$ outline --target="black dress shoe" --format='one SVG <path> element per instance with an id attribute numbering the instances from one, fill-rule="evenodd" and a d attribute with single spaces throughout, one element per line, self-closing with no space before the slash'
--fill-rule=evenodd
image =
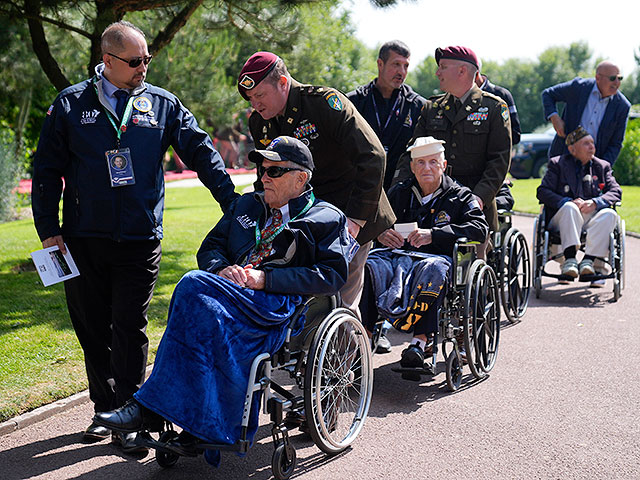
<path id="1" fill-rule="evenodd" d="M 402 368 L 423 368 L 424 364 L 424 352 L 418 345 L 414 344 L 410 344 L 402 353 L 400 364 Z"/>
<path id="2" fill-rule="evenodd" d="M 121 432 L 113 432 L 112 437 L 112 444 L 119 446 L 124 453 L 147 453 L 149 449 L 146 444 L 143 432 L 131 432 L 127 433 Z"/>
<path id="3" fill-rule="evenodd" d="M 137 432 L 143 428 L 143 416 L 141 404 L 131 399 L 121 407 L 112 411 L 96 413 L 93 420 L 96 424 L 122 432 Z"/>
<path id="4" fill-rule="evenodd" d="M 83 440 L 89 442 L 94 442 L 106 439 L 111 433 L 111 430 L 105 427 L 98 424 L 94 421 L 87 428 L 83 433 Z"/>

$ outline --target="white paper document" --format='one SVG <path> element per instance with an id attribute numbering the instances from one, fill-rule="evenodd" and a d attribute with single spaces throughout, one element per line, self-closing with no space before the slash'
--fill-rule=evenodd
<path id="1" fill-rule="evenodd" d="M 409 223 L 397 223 L 394 225 L 394 229 L 399 233 L 406 239 L 410 233 L 417 229 L 419 227 L 418 226 L 417 222 L 411 222 Z"/>
<path id="2" fill-rule="evenodd" d="M 45 287 L 74 277 L 79 276 L 79 271 L 72 257 L 68 248 L 65 243 L 67 249 L 67 253 L 63 255 L 58 246 L 49 247 L 32 252 L 31 255 L 37 271 Z"/>

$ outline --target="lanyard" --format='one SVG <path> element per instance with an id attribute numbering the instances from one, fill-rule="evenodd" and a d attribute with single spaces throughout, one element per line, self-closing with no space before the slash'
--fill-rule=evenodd
<path id="1" fill-rule="evenodd" d="M 384 127 L 381 126 L 377 104 L 375 98 L 375 94 L 372 94 L 372 99 L 376 117 L 377 123 L 381 136 L 389 123 L 394 111 L 399 103 L 400 97 L 400 91 L 387 117 Z"/>
<path id="2" fill-rule="evenodd" d="M 105 106 L 101 104 L 109 120 L 116 132 L 117 137 L 117 141 L 118 149 L 120 144 L 120 140 L 122 133 L 126 131 L 128 121 L 132 110 L 133 96 L 131 96 L 128 100 L 126 107 L 124 111 L 122 120 L 119 127 L 117 126 L 116 121 L 110 111 L 105 108 Z M 97 86 L 94 82 L 94 88 L 97 95 L 98 93 Z"/>
<path id="3" fill-rule="evenodd" d="M 260 230 L 258 226 L 258 222 L 256 222 L 255 230 L 256 244 L 256 250 L 262 242 L 267 243 L 271 242 L 285 227 L 287 223 L 283 223 L 272 235 L 262 241 Z M 308 211 L 314 203 L 315 199 L 313 191 L 310 196 L 309 200 L 303 209 L 294 217 L 289 220 L 290 221 L 296 220 L 299 217 Z"/>

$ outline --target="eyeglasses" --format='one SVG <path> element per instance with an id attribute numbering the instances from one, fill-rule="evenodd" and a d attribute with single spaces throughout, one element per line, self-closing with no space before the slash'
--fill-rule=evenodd
<path id="1" fill-rule="evenodd" d="M 142 63 L 146 64 L 145 65 L 145 66 L 149 64 L 153 57 L 154 56 L 150 55 L 143 57 L 136 57 L 132 59 L 128 60 L 126 60 L 116 55 L 110 53 L 106 53 L 112 56 L 126 63 L 127 63 L 130 68 L 137 68 Z"/>
<path id="2" fill-rule="evenodd" d="M 624 77 L 621 75 L 613 75 L 609 76 L 605 76 L 609 81 L 613 82 L 617 80 L 622 81 Z"/>
<path id="3" fill-rule="evenodd" d="M 291 171 L 303 171 L 298 168 L 293 168 L 276 166 L 272 166 L 265 168 L 259 165 L 258 169 L 259 177 L 260 178 L 266 173 L 268 177 L 273 178 L 278 178 Z"/>

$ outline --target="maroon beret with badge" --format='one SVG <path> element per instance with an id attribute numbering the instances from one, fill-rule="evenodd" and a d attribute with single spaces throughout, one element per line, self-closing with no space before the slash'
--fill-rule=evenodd
<path id="1" fill-rule="evenodd" d="M 443 48 L 437 48 L 435 52 L 435 59 L 438 66 L 441 59 L 451 59 L 464 61 L 470 63 L 479 69 L 479 63 L 476 54 L 469 48 L 461 46 L 450 46 Z"/>
<path id="2" fill-rule="evenodd" d="M 238 77 L 238 90 L 242 97 L 249 101 L 245 91 L 252 89 L 260 83 L 271 71 L 279 60 L 278 56 L 270 52 L 261 51 L 254 54 L 246 61 Z"/>

